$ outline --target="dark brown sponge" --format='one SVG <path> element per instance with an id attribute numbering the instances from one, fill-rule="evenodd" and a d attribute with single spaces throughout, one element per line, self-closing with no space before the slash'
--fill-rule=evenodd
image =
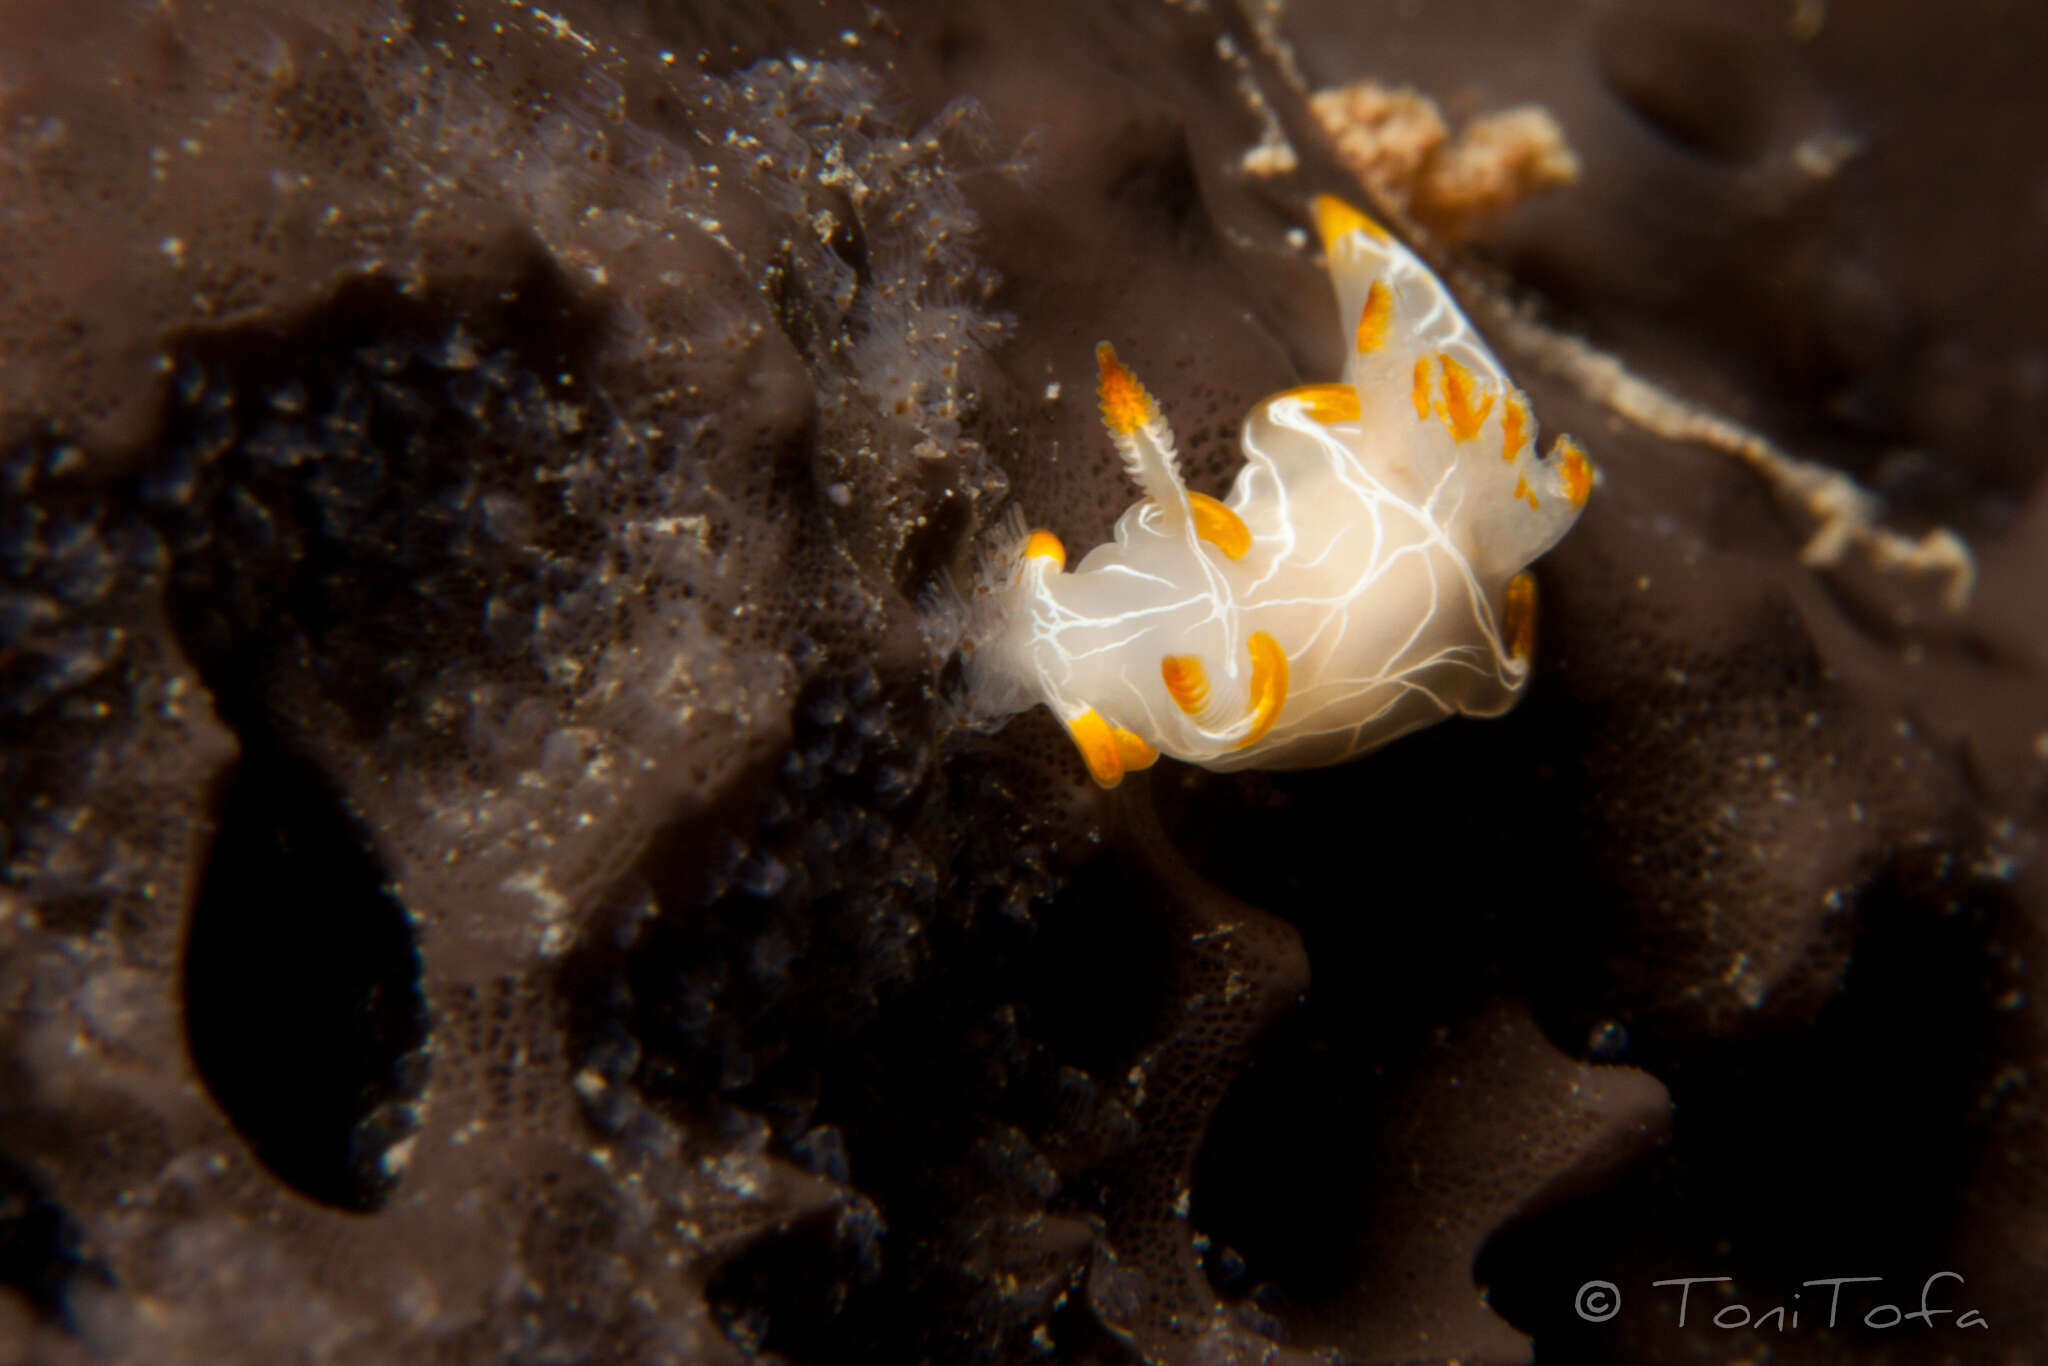
<path id="1" fill-rule="evenodd" d="M 595 5 L 403 3 L 13 6 L 0 30 L 0 1055 L 0 1363 L 1685 1362 L 2040 1361 L 2048 1202 L 2043 1106 L 2048 711 L 2041 358 L 2039 16 L 2008 6 L 1519 3 Z M 1450 268 L 1547 429 L 1575 431 L 1603 473 L 1581 526 L 1543 563 L 1536 681 L 1512 716 L 1443 726 L 1339 770 L 1221 777 L 1166 764 L 1105 798 L 1042 710 L 995 731 L 966 721 L 950 597 L 1013 505 L 1080 554 L 1134 498 L 1094 413 L 1091 349 L 1111 339 L 1173 420 L 1193 485 L 1221 494 L 1251 402 L 1335 371 L 1340 340 L 1304 213 L 1313 192 L 1359 197 L 1306 107 L 1310 89 L 1366 79 L 1424 89 L 1453 114 L 1543 103 L 1583 162 L 1579 184 L 1475 225 Z M 1801 560 L 1813 525 L 1728 454 L 1648 433 L 1565 378 L 1559 347 L 1499 323 L 1520 304 L 1670 390 L 1864 482 L 1876 517 L 1910 535 L 1953 524 L 1978 552 L 1979 591 L 1959 613 L 1913 577 Z M 1650 1280 L 1726 1273 L 1722 1303 L 1776 1304 L 1805 1278 L 1867 1272 L 1905 1302 L 1942 1269 L 1988 1331 L 1680 1329 Z M 1572 1311 L 1591 1279 L 1622 1287 L 1612 1322 Z"/>

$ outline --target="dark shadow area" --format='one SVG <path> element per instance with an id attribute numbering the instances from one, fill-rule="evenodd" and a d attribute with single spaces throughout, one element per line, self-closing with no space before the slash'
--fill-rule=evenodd
<path id="1" fill-rule="evenodd" d="M 834 1237 L 834 1218 L 827 1213 L 761 1242 L 731 1258 L 706 1286 L 706 1296 L 731 1340 L 758 1356 L 771 1352 L 790 1362 L 843 1359 L 839 1319 L 858 1280 L 853 1257 L 843 1238 Z"/>
<path id="2" fill-rule="evenodd" d="M 0 1154 L 0 1285 L 20 1293 L 41 1317 L 62 1321 L 65 1317 L 64 1290 L 69 1279 L 83 1267 L 76 1229 L 68 1215 L 28 1171 Z"/>
<path id="3" fill-rule="evenodd" d="M 1635 1059 L 1669 1082 L 1677 1111 L 1673 1142 L 1658 1160 L 1613 1189 L 1506 1228 L 1482 1252 L 1477 1273 L 1497 1311 L 1535 1339 L 1538 1363 L 1620 1363 L 1637 1360 L 1652 1322 L 1665 1334 L 1677 1323 L 1678 1289 L 1652 1287 L 1658 1278 L 1732 1276 L 1726 1298 L 1713 1287 L 1695 1287 L 1684 1334 L 1723 1335 L 1710 1316 L 1738 1304 L 1757 1317 L 1779 1306 L 1802 1315 L 1797 1337 L 1825 1319 L 1829 1290 L 1801 1285 L 1821 1276 L 1880 1276 L 1880 1284 L 1844 1287 L 1837 1333 L 1852 1350 L 1899 1338 L 1861 1325 L 1864 1312 L 1883 1302 L 1914 1307 L 1924 1278 L 1966 1258 L 1952 1225 L 1954 1192 L 1968 1181 L 1965 1158 L 1994 1016 L 1984 993 L 1983 912 L 1947 913 L 1901 889 L 1881 885 L 1871 890 L 1843 992 L 1806 1033 L 1683 1058 L 1651 1056 L 1652 1042 Z M 1613 1323 L 1587 1323 L 1574 1312 L 1574 1295 L 1591 1278 L 1618 1285 L 1623 1307 Z M 1968 1289 L 1951 1284 L 1935 1302 L 1968 1308 Z"/>
<path id="4" fill-rule="evenodd" d="M 405 1126 L 384 1121 L 379 1109 L 419 1088 L 407 1064 L 427 1037 L 419 961 L 408 916 L 386 885 L 386 875 L 341 798 L 312 765 L 244 736 L 245 754 L 223 804 L 220 826 L 192 919 L 184 963 L 184 1004 L 189 1048 L 205 1084 L 257 1156 L 276 1176 L 311 1198 L 349 1211 L 379 1208 L 392 1185 L 380 1159 Z"/>
<path id="5" fill-rule="evenodd" d="M 1555 950 L 1537 905 L 1566 893 L 1546 856 L 1560 814 L 1526 713 L 1502 723 L 1454 723 L 1406 738 L 1353 767 L 1164 784 L 1162 807 L 1183 831 L 1182 849 L 1216 881 L 1291 920 L 1307 947 L 1313 983 L 1302 1013 L 1270 1036 L 1222 1102 L 1205 1138 L 1193 1184 L 1195 1227 L 1214 1242 L 1204 1265 L 1219 1296 L 1252 1298 L 1265 1311 L 1322 1311 L 1340 1303 L 1360 1285 L 1403 1278 L 1411 1268 L 1379 1264 L 1387 1161 L 1405 1161 L 1383 1115 L 1435 1063 L 1443 1032 L 1481 1011 L 1489 997 L 1518 993 L 1544 978 Z M 1468 796 L 1475 773 L 1488 775 L 1488 804 L 1475 809 Z M 1229 786 L 1262 788 L 1244 802 Z"/>

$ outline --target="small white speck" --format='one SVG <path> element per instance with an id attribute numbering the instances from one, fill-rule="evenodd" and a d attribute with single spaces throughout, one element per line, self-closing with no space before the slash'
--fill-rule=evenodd
<path id="1" fill-rule="evenodd" d="M 861 44 L 858 36 L 852 29 L 842 30 L 839 36 L 839 41 L 844 45 L 850 47 L 857 47 Z"/>
<path id="2" fill-rule="evenodd" d="M 1285 239 L 1291 247 L 1299 250 L 1308 248 L 1309 238 L 1307 232 L 1299 226 L 1288 229 L 1285 235 Z"/>
<path id="3" fill-rule="evenodd" d="M 380 1159 L 380 1166 L 385 1176 L 396 1176 L 404 1172 L 408 1166 L 417 1143 L 417 1135 L 401 1140 L 385 1150 Z"/>
<path id="4" fill-rule="evenodd" d="M 1833 176 L 1861 150 L 1861 144 L 1855 139 L 1847 136 L 1823 134 L 1804 139 L 1794 147 L 1791 156 L 1793 163 L 1801 172 L 1815 179 L 1826 179 Z"/>
<path id="5" fill-rule="evenodd" d="M 174 267 L 183 268 L 185 254 L 185 245 L 181 238 L 174 236 L 165 236 L 159 243 L 159 249 Z"/>
<path id="6" fill-rule="evenodd" d="M 1044 397 L 1047 402 L 1057 402 L 1061 397 L 1062 387 L 1058 380 L 1047 384 L 1044 391 Z M 2044 735 L 2043 740 L 2048 742 L 2048 735 Z"/>

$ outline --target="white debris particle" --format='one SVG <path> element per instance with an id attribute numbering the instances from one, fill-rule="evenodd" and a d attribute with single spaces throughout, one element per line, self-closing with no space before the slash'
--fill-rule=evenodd
<path id="1" fill-rule="evenodd" d="M 545 957 L 557 956 L 568 947 L 569 936 L 565 923 L 572 909 L 568 900 L 549 883 L 545 872 L 539 869 L 529 869 L 512 875 L 501 883 L 502 889 L 527 896 L 535 903 L 536 915 L 543 925 L 540 951 Z"/>
<path id="2" fill-rule="evenodd" d="M 1814 134 L 1802 140 L 1793 148 L 1791 158 L 1795 167 L 1805 174 L 1817 180 L 1832 179 L 1861 149 L 1861 142 L 1844 134 Z"/>
<path id="3" fill-rule="evenodd" d="M 413 1135 L 401 1140 L 386 1149 L 380 1158 L 380 1166 L 386 1177 L 395 1177 L 403 1173 L 409 1164 L 417 1143 L 417 1136 Z"/>

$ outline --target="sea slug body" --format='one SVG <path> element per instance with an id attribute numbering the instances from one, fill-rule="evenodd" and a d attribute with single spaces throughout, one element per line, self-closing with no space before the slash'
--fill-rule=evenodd
<path id="1" fill-rule="evenodd" d="M 1315 202 L 1348 356 L 1341 381 L 1286 390 L 1255 405 L 1242 427 L 1243 468 L 1222 502 L 1185 488 L 1166 417 L 1106 342 L 1098 347 L 1102 419 L 1142 497 L 1116 523 L 1113 542 L 1097 546 L 1069 571 L 1060 541 L 1045 530 L 1010 537 L 984 569 L 968 635 L 967 676 L 975 705 L 995 715 L 1045 703 L 1066 726 L 1096 782 L 1109 786 L 1164 754 L 1216 770 L 1311 767 L 1344 761 L 1454 712 L 1487 717 L 1507 710 L 1527 681 L 1534 630 L 1535 582 L 1524 568 L 1572 527 L 1592 488 L 1593 467 L 1568 437 L 1539 459 L 1532 412 L 1434 274 L 1365 213 L 1326 195 Z"/>

